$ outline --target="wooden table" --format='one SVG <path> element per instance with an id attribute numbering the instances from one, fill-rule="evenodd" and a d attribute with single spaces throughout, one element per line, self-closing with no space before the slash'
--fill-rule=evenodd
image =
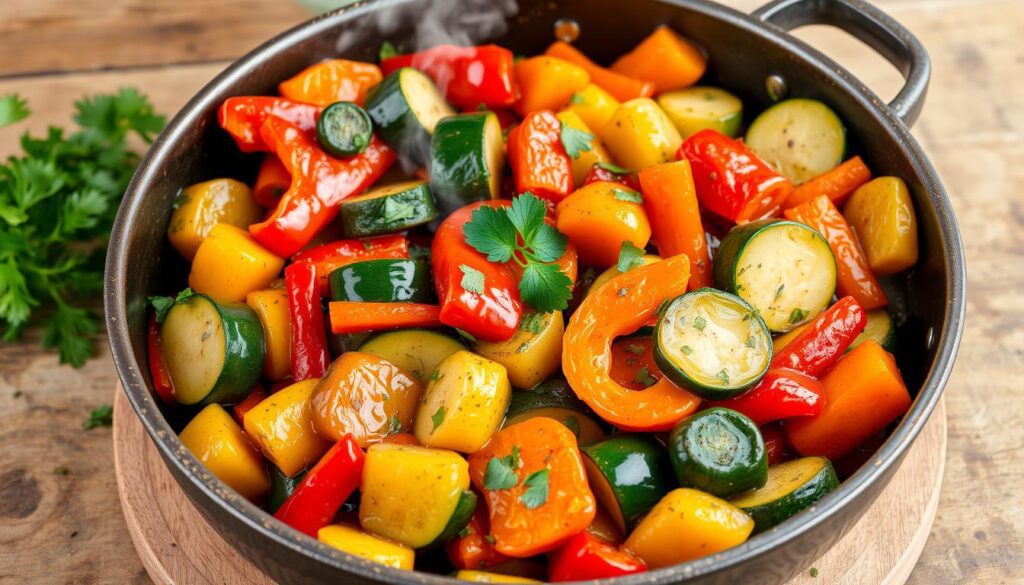
<path id="1" fill-rule="evenodd" d="M 1024 46 L 1024 4 L 1018 0 L 876 0 L 878 4 L 918 35 L 933 56 L 934 70 L 930 99 L 914 131 L 944 180 L 958 214 L 969 263 L 968 321 L 957 366 L 946 394 L 949 417 L 949 450 L 942 499 L 932 536 L 909 583 L 1006 583 L 1024 581 L 1024 510 L 1016 490 L 1024 478 L 1024 400 L 1019 377 L 1024 371 L 1024 198 Z M 103 339 L 99 356 L 78 370 L 58 365 L 56 357 L 39 349 L 39 332 L 32 332 L 24 342 L 0 347 L 0 583 L 149 583 L 130 543 L 118 505 L 108 429 L 81 431 L 81 423 L 96 405 L 111 402 L 116 377 Z M 0 157 L 16 152 L 18 134 L 70 122 L 71 102 L 84 93 L 110 91 L 133 84 L 150 95 L 160 112 L 172 113 L 205 82 L 235 58 L 277 32 L 307 17 L 299 7 L 285 0 L 5 0 L 0 3 L 0 95 L 16 91 L 28 98 L 35 115 L 18 126 L 0 130 Z M 825 49 L 887 98 L 900 86 L 896 72 L 858 42 L 829 30 L 810 26 L 797 34 Z M 757 7 L 759 0 L 728 0 L 743 11 Z"/>

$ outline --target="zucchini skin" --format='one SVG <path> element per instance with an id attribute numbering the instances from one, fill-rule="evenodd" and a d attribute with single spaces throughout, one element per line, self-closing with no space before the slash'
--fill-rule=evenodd
<path id="1" fill-rule="evenodd" d="M 428 223 L 439 215 L 431 192 L 426 182 L 412 185 L 407 189 L 380 197 L 365 199 L 359 197 L 344 201 L 339 206 L 339 220 L 346 237 L 362 237 L 379 235 L 403 231 L 409 228 Z M 389 206 L 400 205 L 405 215 L 399 218 L 389 218 Z"/>
<path id="2" fill-rule="evenodd" d="M 445 543 L 455 538 L 458 534 L 470 521 L 476 509 L 478 499 L 476 493 L 470 490 L 464 490 L 460 495 L 459 499 L 447 525 L 433 542 L 427 545 L 428 548 Z"/>
<path id="3" fill-rule="evenodd" d="M 306 470 L 302 471 L 292 477 L 285 476 L 283 472 L 273 464 L 267 464 L 269 472 L 271 489 L 265 502 L 265 507 L 269 513 L 274 514 L 294 491 L 305 476 Z"/>
<path id="4" fill-rule="evenodd" d="M 245 303 L 226 301 L 217 301 L 207 295 L 197 294 L 193 298 L 202 298 L 211 303 L 222 320 L 225 338 L 225 362 L 220 375 L 211 391 L 197 404 L 204 405 L 213 403 L 228 404 L 243 400 L 251 390 L 261 373 L 266 351 L 262 325 L 256 313 Z"/>
<path id="5" fill-rule="evenodd" d="M 763 487 L 767 481 L 768 467 L 766 446 L 758 428 L 751 419 L 738 412 L 720 407 L 714 407 L 690 416 L 676 425 L 669 435 L 669 455 L 679 486 L 696 488 L 720 497 L 727 497 L 752 489 Z"/>
<path id="6" fill-rule="evenodd" d="M 496 194 L 491 192 L 487 155 L 486 126 L 495 115 L 490 111 L 453 116 L 443 119 L 437 124 L 431 144 L 429 169 L 431 186 L 441 215 L 445 216 L 470 203 L 494 198 Z"/>
<path id="7" fill-rule="evenodd" d="M 624 530 L 629 531 L 670 491 L 677 486 L 673 479 L 667 454 L 660 444 L 651 436 L 642 434 L 618 434 L 607 439 L 581 447 L 581 451 L 600 472 L 615 496 L 621 517 L 625 524 Z"/>
<path id="8" fill-rule="evenodd" d="M 316 122 L 316 136 L 321 148 L 329 154 L 336 157 L 344 157 L 356 155 L 364 151 L 372 139 L 372 122 L 366 111 L 353 102 L 336 102 L 326 107 L 321 113 Z"/>
<path id="9" fill-rule="evenodd" d="M 372 120 L 377 133 L 383 141 L 403 158 L 419 166 L 425 165 L 429 157 L 431 136 L 427 129 L 422 126 L 408 102 L 401 85 L 401 77 L 405 68 L 395 71 L 388 75 L 376 86 L 368 91 L 364 108 Z"/>
<path id="10" fill-rule="evenodd" d="M 548 379 L 529 390 L 513 392 L 505 417 L 511 418 L 535 409 L 557 407 L 573 410 L 592 418 L 596 418 L 593 412 L 584 402 L 579 399 L 565 380 L 557 377 Z"/>
<path id="11" fill-rule="evenodd" d="M 825 466 L 807 482 L 795 490 L 776 500 L 761 505 L 746 507 L 738 506 L 755 520 L 754 533 L 763 532 L 781 523 L 801 511 L 809 507 L 839 486 L 837 475 L 831 463 L 825 458 Z"/>
<path id="12" fill-rule="evenodd" d="M 428 265 L 421 260 L 387 259 L 376 259 L 357 262 L 338 268 L 331 272 L 328 278 L 331 297 L 333 301 L 432 303 L 433 293 Z"/>

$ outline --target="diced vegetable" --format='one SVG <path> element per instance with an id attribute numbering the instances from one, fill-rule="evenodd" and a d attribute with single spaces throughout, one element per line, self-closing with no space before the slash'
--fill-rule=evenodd
<path id="1" fill-rule="evenodd" d="M 569 109 L 559 112 L 556 116 L 561 123 L 564 132 L 566 128 L 579 132 L 578 136 L 583 146 L 578 149 L 575 156 L 570 156 L 573 176 L 573 185 L 577 188 L 583 185 L 587 176 L 595 164 L 610 162 L 610 157 L 602 142 L 591 129 L 574 110 Z"/>
<path id="2" fill-rule="evenodd" d="M 591 82 L 604 90 L 620 102 L 642 97 L 650 97 L 655 91 L 654 83 L 627 76 L 597 65 L 581 52 L 570 44 L 560 41 L 556 41 L 545 50 L 546 55 L 562 59 L 575 64 L 585 69 L 590 76 Z"/>
<path id="3" fill-rule="evenodd" d="M 200 411 L 185 427 L 179 435 L 182 444 L 215 476 L 244 497 L 252 501 L 260 500 L 271 488 L 262 459 L 257 451 L 252 447 L 242 430 L 227 412 L 219 404 L 210 404 Z"/>
<path id="4" fill-rule="evenodd" d="M 195 292 L 209 294 L 215 298 L 230 301 L 243 301 L 248 293 L 265 288 L 277 277 L 284 265 L 284 260 L 263 247 L 241 228 L 225 223 L 218 223 L 209 232 L 196 252 L 188 279 L 189 285 Z"/>
<path id="5" fill-rule="evenodd" d="M 515 74 L 520 86 L 521 96 L 515 107 L 517 113 L 521 116 L 540 110 L 559 110 L 566 104 L 574 93 L 583 89 L 589 85 L 590 77 L 586 70 L 579 66 L 558 58 L 543 55 L 518 61 L 515 65 Z"/>
<path id="6" fill-rule="evenodd" d="M 565 381 L 559 378 L 552 378 L 529 390 L 513 392 L 505 416 L 504 426 L 510 426 L 535 417 L 542 416 L 561 422 L 577 436 L 579 444 L 584 445 L 604 437 L 606 433 L 600 424 L 595 421 L 596 417 L 586 404 L 579 400 Z"/>
<path id="7" fill-rule="evenodd" d="M 326 337 L 317 268 L 316 264 L 297 262 L 288 266 L 285 272 L 285 279 L 290 317 L 290 336 L 292 344 L 290 355 L 292 380 L 298 381 L 322 376 L 328 367 L 330 359 Z"/>
<path id="8" fill-rule="evenodd" d="M 794 207 L 807 202 L 820 195 L 826 195 L 836 205 L 840 205 L 855 191 L 861 186 L 871 180 L 871 171 L 863 162 L 860 156 L 855 156 L 841 164 L 797 186 L 783 204 L 784 208 Z"/>
<path id="9" fill-rule="evenodd" d="M 653 437 L 640 434 L 617 434 L 604 440 L 581 447 L 588 478 L 596 498 L 610 515 L 622 533 L 627 533 L 633 529 L 639 520 L 653 508 L 663 496 L 676 486 L 665 450 Z"/>
<path id="10" fill-rule="evenodd" d="M 455 452 L 445 450 L 390 444 L 373 445 L 367 452 L 362 478 L 359 517 L 361 526 L 370 532 L 413 548 L 419 548 L 434 542 L 445 530 L 470 482 L 467 462 Z M 463 526 L 469 519 L 471 513 L 463 519 Z"/>
<path id="11" fill-rule="evenodd" d="M 846 142 L 846 130 L 841 120 L 829 107 L 819 101 L 808 99 L 790 99 L 778 103 L 764 111 L 752 122 L 746 133 L 745 142 L 760 157 L 795 184 L 801 184 L 839 165 L 845 152 Z"/>
<path id="12" fill-rule="evenodd" d="M 169 223 L 168 232 L 168 239 L 178 252 L 189 261 L 193 260 L 200 245 L 218 223 L 229 224 L 240 228 L 244 228 L 260 219 L 262 212 L 253 197 L 247 185 L 235 180 L 225 178 L 207 181 L 189 186 L 178 195 Z"/>
<path id="13" fill-rule="evenodd" d="M 668 257 L 683 253 L 690 258 L 691 276 L 688 289 L 693 290 L 710 286 L 712 266 L 708 250 L 690 165 L 688 161 L 683 160 L 651 166 L 640 172 L 639 179 L 643 189 L 643 205 L 652 227 L 652 232 L 661 257 Z"/>
<path id="14" fill-rule="evenodd" d="M 918 244 L 916 218 L 908 187 L 904 181 L 896 177 L 879 177 L 858 188 L 843 207 L 843 214 L 855 233 L 866 255 L 871 270 L 878 275 L 891 275 L 908 269 L 916 263 L 918 258 Z"/>
<path id="15" fill-rule="evenodd" d="M 365 457 L 353 437 L 346 435 L 327 450 L 315 465 L 305 473 L 300 483 L 275 513 L 275 518 L 308 535 L 313 536 L 321 529 L 329 524 L 348 499 L 359 486 L 363 471 Z"/>
<path id="16" fill-rule="evenodd" d="M 351 263 L 332 272 L 329 278 L 331 299 L 337 301 L 378 302 L 402 302 L 429 303 L 433 301 L 433 288 L 430 281 L 429 266 L 424 260 L 390 259 L 379 259 Z"/>
<path id="17" fill-rule="evenodd" d="M 684 139 L 704 129 L 711 129 L 730 137 L 737 137 L 742 121 L 742 101 L 730 92 L 716 87 L 691 87 L 686 89 L 664 93 L 656 100 L 675 125 Z"/>
<path id="18" fill-rule="evenodd" d="M 244 415 L 244 425 L 246 432 L 263 454 L 287 476 L 294 476 L 319 458 L 329 449 L 330 443 L 316 433 L 313 420 L 310 398 L 319 380 L 312 378 L 291 385 L 272 394 Z"/>
<path id="19" fill-rule="evenodd" d="M 549 582 L 577 581 L 609 578 L 638 573 L 646 571 L 646 565 L 631 553 L 617 548 L 586 532 L 581 532 L 552 554 L 550 563 Z"/>
<path id="20" fill-rule="evenodd" d="M 877 309 L 866 312 L 867 322 L 865 328 L 854 340 L 846 350 L 849 350 L 855 347 L 867 339 L 873 340 L 883 347 L 886 351 L 893 352 L 896 346 L 896 333 L 895 324 L 892 316 L 884 309 Z"/>
<path id="21" fill-rule="evenodd" d="M 320 107 L 299 103 L 288 99 L 265 96 L 241 96 L 225 99 L 218 111 L 218 124 L 231 135 L 242 152 L 265 151 L 272 151 L 261 136 L 261 129 L 265 121 L 270 117 L 279 118 L 305 132 L 313 130 Z"/>
<path id="22" fill-rule="evenodd" d="M 358 261 L 378 259 L 404 259 L 410 257 L 409 243 L 404 235 L 386 235 L 377 237 L 361 239 L 340 240 L 314 247 L 296 254 L 292 259 L 293 264 L 306 263 L 314 264 L 319 286 L 319 296 L 328 295 L 328 277 L 336 269 Z"/>
<path id="23" fill-rule="evenodd" d="M 382 74 L 378 66 L 370 63 L 340 59 L 328 59 L 310 66 L 291 78 L 280 83 L 278 89 L 283 97 L 302 103 L 307 103 L 321 107 L 340 101 L 353 102 L 361 105 L 365 99 L 367 91 L 381 82 Z"/>
<path id="24" fill-rule="evenodd" d="M 764 442 L 756 425 L 751 419 L 740 413 L 726 408 L 714 407 L 695 414 L 682 421 L 673 429 L 669 438 L 670 460 L 680 486 L 696 488 L 720 497 L 728 497 L 748 490 L 762 487 L 767 480 L 768 464 Z"/>
<path id="25" fill-rule="evenodd" d="M 382 140 L 398 152 L 401 157 L 417 165 L 425 165 L 429 160 L 431 138 L 440 119 L 456 114 L 426 75 L 412 68 L 403 68 L 389 74 L 379 85 L 370 90 L 366 103 L 366 108 Z"/>
<path id="26" fill-rule="evenodd" d="M 763 379 L 750 390 L 732 399 L 708 402 L 706 406 L 724 407 L 741 413 L 748 417 L 758 425 L 800 416 L 815 416 L 821 412 L 824 402 L 824 390 L 820 382 L 815 378 L 796 371 L 784 369 L 769 369 Z"/>
<path id="27" fill-rule="evenodd" d="M 690 86 L 702 77 L 706 68 L 707 59 L 702 49 L 678 34 L 667 26 L 660 26 L 636 46 L 633 50 L 617 59 L 610 69 L 624 75 L 653 82 L 657 94 Z"/>
<path id="28" fill-rule="evenodd" d="M 601 129 L 596 129 L 613 159 L 618 163 L 634 169 L 641 170 L 654 165 L 675 160 L 676 154 L 683 140 L 675 126 L 658 104 L 649 98 L 638 98 L 623 103 Z"/>
<path id="29" fill-rule="evenodd" d="M 471 454 L 483 447 L 500 426 L 510 397 L 511 390 L 505 366 L 466 351 L 458 351 L 445 358 L 430 375 L 430 380 L 416 415 L 414 426 L 416 436 L 422 444 L 431 447 L 444 448 Z"/>
<path id="30" fill-rule="evenodd" d="M 812 376 L 818 376 L 826 371 L 838 360 L 864 328 L 866 324 L 866 316 L 864 311 L 852 297 L 844 297 L 820 315 L 804 329 L 772 359 L 772 368 L 787 368 Z"/>
<path id="31" fill-rule="evenodd" d="M 314 427 L 319 436 L 332 440 L 339 440 L 348 433 L 364 448 L 383 439 L 387 434 L 407 431 L 411 428 L 417 405 L 423 388 L 411 375 L 394 364 L 376 356 L 359 352 L 346 352 L 334 361 L 316 387 L 310 398 Z"/>
<path id="32" fill-rule="evenodd" d="M 402 545 L 366 533 L 354 527 L 342 524 L 334 524 L 323 528 L 318 531 L 317 538 L 322 542 L 344 552 L 387 566 L 399 569 L 412 570 L 414 566 L 415 554 L 413 550 Z"/>
<path id="33" fill-rule="evenodd" d="M 779 464 L 769 468 L 767 483 L 762 487 L 734 498 L 731 503 L 745 512 L 755 521 L 755 532 L 762 532 L 779 524 L 790 517 L 812 505 L 838 486 L 839 482 L 831 463 L 823 457 L 808 457 Z"/>
<path id="34" fill-rule="evenodd" d="M 322 149 L 329 154 L 336 157 L 345 157 L 355 155 L 364 151 L 371 141 L 373 128 L 371 120 L 367 112 L 353 102 L 345 101 L 340 101 L 331 104 L 323 110 L 317 120 L 316 129 L 317 140 Z"/>
<path id="35" fill-rule="evenodd" d="M 465 345 L 458 339 L 440 332 L 422 329 L 407 329 L 378 334 L 365 341 L 359 348 L 360 352 L 375 355 L 395 364 L 410 374 L 424 387 L 429 383 L 432 374 L 443 360 L 455 352 L 465 349 Z"/>
<path id="36" fill-rule="evenodd" d="M 279 289 L 266 289 L 248 293 L 246 303 L 257 315 L 262 326 L 266 349 L 265 359 L 262 372 L 264 377 L 272 381 L 284 380 L 291 372 L 291 328 L 287 290 Z"/>
<path id="37" fill-rule="evenodd" d="M 493 540 L 489 535 L 488 513 L 485 506 L 478 505 L 473 515 L 463 531 L 454 539 L 445 545 L 448 558 L 457 569 L 478 569 L 490 567 L 508 561 L 509 557 L 495 550 Z"/>
<path id="38" fill-rule="evenodd" d="M 619 269 L 617 265 L 613 265 L 602 272 L 595 278 L 588 288 L 588 292 L 597 290 L 602 285 L 622 273 Z M 646 254 L 639 257 L 637 266 L 644 266 L 663 260 L 661 256 Z"/>
<path id="39" fill-rule="evenodd" d="M 354 333 L 415 327 L 438 327 L 442 324 L 439 318 L 440 308 L 436 305 L 405 302 L 374 302 L 334 301 L 329 304 L 329 313 L 332 332 L 336 334 Z"/>
<path id="40" fill-rule="evenodd" d="M 650 240 L 651 228 L 640 201 L 640 194 L 617 183 L 609 182 L 595 182 L 582 187 L 563 200 L 557 207 L 557 230 L 568 237 L 579 254 L 581 262 L 589 265 L 602 267 L 616 264 L 622 244 L 625 240 L 642 250 Z"/>
<path id="41" fill-rule="evenodd" d="M 362 195 L 347 199 L 340 204 L 340 221 L 346 237 L 363 237 L 403 231 L 429 222 L 436 218 L 438 214 L 430 189 L 425 181 L 409 181 L 374 188 Z"/>
<path id="42" fill-rule="evenodd" d="M 593 83 L 591 83 L 576 93 L 570 98 L 567 109 L 577 114 L 589 129 L 602 129 L 620 105 L 620 102 L 606 91 Z"/>
<path id="43" fill-rule="evenodd" d="M 508 49 L 494 45 L 471 47 L 448 45 L 439 45 L 416 53 L 396 56 L 382 60 L 381 66 L 386 75 L 399 67 L 412 67 L 425 73 L 437 84 L 440 90 L 452 104 L 467 110 L 475 109 L 481 104 L 492 109 L 505 108 L 513 105 L 520 93 L 514 73 L 514 55 Z"/>
<path id="44" fill-rule="evenodd" d="M 531 388 L 546 379 L 559 369 L 561 362 L 561 350 L 564 327 L 563 315 L 559 310 L 548 313 L 529 313 L 523 316 L 517 332 L 508 340 L 499 342 L 489 342 L 481 341 L 473 344 L 474 353 L 505 366 L 510 384 L 518 388 Z"/>
<path id="45" fill-rule="evenodd" d="M 568 153 L 573 149 L 566 142 L 566 133 L 576 130 L 565 130 L 560 120 L 549 109 L 529 113 L 521 123 L 509 131 L 507 143 L 508 158 L 515 182 L 515 189 L 518 194 L 529 192 L 541 198 L 557 204 L 573 191 L 573 174 L 572 159 Z"/>
<path id="46" fill-rule="evenodd" d="M 442 218 L 470 203 L 497 198 L 500 192 L 504 162 L 503 136 L 497 117 L 490 111 L 446 117 L 437 124 L 430 147 L 430 186 Z"/>

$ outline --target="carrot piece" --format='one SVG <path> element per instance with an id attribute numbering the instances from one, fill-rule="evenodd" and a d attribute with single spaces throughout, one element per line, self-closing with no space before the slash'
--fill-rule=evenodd
<path id="1" fill-rule="evenodd" d="M 605 90 L 619 101 L 626 101 L 640 97 L 649 97 L 653 95 L 655 90 L 655 84 L 651 82 L 633 78 L 610 70 L 598 65 L 577 49 L 563 41 L 557 41 L 548 47 L 545 54 L 570 62 L 583 68 L 590 76 L 591 82 Z"/>
<path id="2" fill-rule="evenodd" d="M 267 154 L 262 161 L 252 193 L 253 199 L 260 205 L 264 207 L 275 207 L 283 194 L 287 191 L 291 184 L 291 176 L 288 170 L 275 154 Z"/>
<path id="3" fill-rule="evenodd" d="M 856 189 L 871 180 L 872 176 L 870 169 L 866 166 L 860 156 L 855 156 L 830 170 L 796 187 L 783 204 L 784 210 L 807 202 L 820 195 L 826 195 L 837 206 L 841 205 Z"/>
<path id="4" fill-rule="evenodd" d="M 825 406 L 818 416 L 787 420 L 785 427 L 790 444 L 803 456 L 824 456 L 834 461 L 845 455 L 905 413 L 911 404 L 911 398 L 899 372 L 894 357 L 872 340 L 866 340 L 849 352 L 822 380 L 825 392 Z"/>
<path id="5" fill-rule="evenodd" d="M 707 59 L 700 48 L 677 33 L 667 26 L 661 26 L 642 41 L 630 52 L 620 57 L 610 68 L 615 72 L 654 83 L 658 93 L 690 86 L 702 77 L 706 69 Z"/>
<path id="6" fill-rule="evenodd" d="M 444 326 L 439 319 L 440 307 L 435 305 L 399 302 L 394 303 L 378 302 L 333 301 L 328 305 L 332 332 L 336 334 L 353 333 L 375 330 L 382 330 L 412 327 L 439 327 Z"/>
<path id="7" fill-rule="evenodd" d="M 691 273 L 688 290 L 711 286 L 711 265 L 690 165 L 688 161 L 683 160 L 652 166 L 640 172 L 639 177 L 644 195 L 644 205 L 660 255 L 665 258 L 685 253 L 690 259 Z"/>
<path id="8" fill-rule="evenodd" d="M 838 296 L 852 296 L 866 310 L 883 307 L 888 303 L 887 299 L 869 265 L 865 254 L 855 234 L 845 219 L 827 195 L 820 195 L 809 201 L 784 211 L 785 218 L 804 223 L 819 232 L 828 242 L 837 261 L 838 275 L 837 290 Z"/>

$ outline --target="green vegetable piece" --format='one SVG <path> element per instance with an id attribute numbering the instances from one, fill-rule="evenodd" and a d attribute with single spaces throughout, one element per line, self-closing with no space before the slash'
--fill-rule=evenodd
<path id="1" fill-rule="evenodd" d="M 370 143 L 372 136 L 372 122 L 367 112 L 353 102 L 336 102 L 329 105 L 321 112 L 316 124 L 316 134 L 318 142 L 325 152 L 336 157 L 346 157 L 355 155 L 364 151 Z"/>
<path id="2" fill-rule="evenodd" d="M 738 412 L 726 408 L 716 407 L 702 411 L 683 420 L 674 427 L 669 438 L 670 459 L 679 484 L 684 487 L 693 487 L 720 497 L 727 497 L 764 486 L 768 476 L 767 453 L 763 439 L 757 427 L 750 418 Z"/>

